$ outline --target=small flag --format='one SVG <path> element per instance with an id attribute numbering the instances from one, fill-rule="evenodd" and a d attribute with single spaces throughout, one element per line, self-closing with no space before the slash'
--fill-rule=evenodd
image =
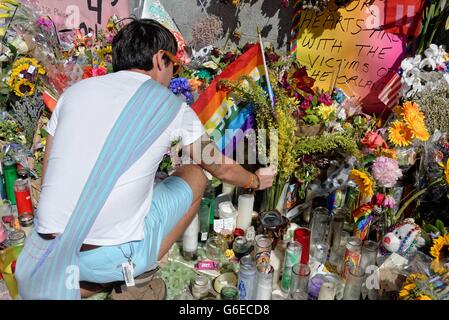
<path id="1" fill-rule="evenodd" d="M 214 140 L 217 146 L 225 155 L 229 156 L 236 147 L 236 144 L 243 139 L 242 132 L 255 127 L 254 108 L 251 104 L 239 105 L 229 97 L 227 92 L 219 89 L 219 81 L 225 79 L 233 82 L 237 81 L 243 76 L 248 76 L 257 81 L 263 80 L 264 71 L 264 67 L 260 44 L 256 44 L 239 57 L 224 70 L 220 75 L 216 77 L 205 91 L 200 96 L 192 107 L 197 114 L 207 132 Z"/>
<path id="2" fill-rule="evenodd" d="M 379 95 L 379 99 L 385 104 L 388 109 L 390 109 L 397 105 L 399 103 L 400 95 L 400 90 L 402 86 L 401 79 L 401 77 L 396 73 L 381 92 Z"/>

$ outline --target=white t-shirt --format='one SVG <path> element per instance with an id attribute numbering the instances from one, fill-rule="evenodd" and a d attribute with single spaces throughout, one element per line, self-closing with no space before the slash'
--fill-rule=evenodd
<path id="1" fill-rule="evenodd" d="M 60 98 L 47 127 L 47 131 L 54 137 L 46 174 L 42 187 L 37 214 L 39 223 L 37 229 L 38 233 L 62 233 L 65 227 L 106 139 L 116 120 L 131 97 L 142 83 L 151 78 L 138 72 L 121 71 L 100 77 L 96 77 L 84 80 L 67 89 Z M 103 246 L 120 244 L 131 241 L 144 239 L 144 219 L 150 208 L 156 171 L 164 155 L 169 149 L 172 141 L 181 139 L 181 145 L 188 145 L 200 138 L 205 131 L 196 114 L 187 104 L 183 103 L 179 112 L 168 127 L 142 157 L 138 160 L 120 177 L 90 231 L 84 243 Z"/>

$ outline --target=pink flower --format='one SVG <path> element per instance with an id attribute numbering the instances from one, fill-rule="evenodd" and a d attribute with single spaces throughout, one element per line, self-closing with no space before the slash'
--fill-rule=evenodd
<path id="1" fill-rule="evenodd" d="M 96 77 L 97 76 L 102 76 L 107 74 L 107 69 L 104 67 L 101 67 L 97 68 L 93 68 L 92 71 L 92 76 Z"/>
<path id="2" fill-rule="evenodd" d="M 393 209 L 395 206 L 395 200 L 393 196 L 386 196 L 382 204 L 383 207 L 388 208 L 389 208 Z"/>
<path id="3" fill-rule="evenodd" d="M 382 187 L 393 187 L 396 183 L 399 178 L 402 177 L 402 172 L 400 169 L 396 160 L 386 157 L 381 156 L 376 159 L 372 165 L 372 169 L 373 175 L 378 185 Z"/>
<path id="4" fill-rule="evenodd" d="M 333 101 L 331 95 L 327 93 L 321 94 L 323 95 L 318 96 L 318 103 L 321 104 L 321 103 L 327 106 L 329 106 L 333 104 Z"/>

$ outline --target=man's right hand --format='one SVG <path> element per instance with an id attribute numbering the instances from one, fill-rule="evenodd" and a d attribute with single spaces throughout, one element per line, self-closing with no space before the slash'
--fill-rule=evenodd
<path id="1" fill-rule="evenodd" d="M 255 173 L 257 176 L 259 180 L 260 184 L 258 190 L 264 190 L 271 187 L 273 184 L 275 177 L 277 173 L 276 169 L 274 166 L 270 165 L 269 167 L 263 168 L 258 169 Z"/>

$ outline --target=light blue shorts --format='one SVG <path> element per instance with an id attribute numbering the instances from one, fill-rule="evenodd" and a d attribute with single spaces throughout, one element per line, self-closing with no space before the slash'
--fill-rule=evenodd
<path id="1" fill-rule="evenodd" d="M 124 281 L 121 264 L 129 260 L 124 256 L 130 256 L 132 252 L 132 261 L 134 264 L 134 276 L 137 276 L 156 267 L 159 254 L 160 247 L 163 240 L 172 230 L 189 209 L 193 200 L 193 194 L 189 185 L 181 177 L 171 176 L 156 185 L 153 192 L 152 204 L 149 211 L 145 219 L 144 239 L 140 241 L 134 241 L 120 245 L 114 246 L 104 246 L 93 250 L 81 252 L 79 265 L 80 269 L 80 281 L 86 281 L 96 283 L 108 283 L 118 281 Z"/>

